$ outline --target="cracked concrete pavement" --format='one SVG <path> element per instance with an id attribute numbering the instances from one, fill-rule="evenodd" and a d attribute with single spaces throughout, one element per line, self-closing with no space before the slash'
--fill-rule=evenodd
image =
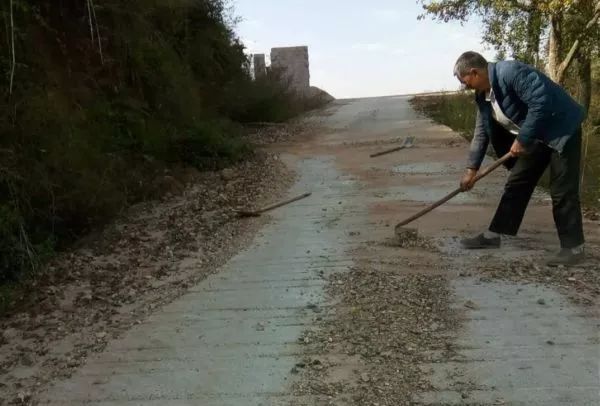
<path id="1" fill-rule="evenodd" d="M 318 310 L 334 304 L 324 295 L 325 277 L 365 261 L 375 264 L 398 259 L 399 251 L 368 248 L 368 243 L 392 237 L 394 223 L 454 189 L 462 172 L 467 144 L 458 135 L 415 114 L 406 96 L 337 101 L 313 119 L 321 122 L 321 129 L 315 136 L 275 147 L 300 176 L 288 195 L 311 191 L 313 196 L 270 213 L 271 221 L 261 230 L 252 243 L 220 270 L 107 346 L 105 351 L 93 357 L 69 379 L 58 382 L 42 396 L 41 404 L 60 405 L 94 404 L 106 406 L 127 405 L 184 405 L 245 406 L 297 404 L 312 405 L 323 399 L 294 396 L 290 389 L 297 377 L 291 372 L 303 354 L 301 336 L 319 317 Z M 488 262 L 540 258 L 557 246 L 547 195 L 536 192 L 519 237 L 506 240 L 502 249 L 491 253 L 462 252 L 455 237 L 484 229 L 495 208 L 505 175 L 501 169 L 468 193 L 462 194 L 415 223 L 421 235 L 433 239 L 445 257 L 442 265 L 437 258 L 420 257 L 413 261 L 407 252 L 398 272 L 433 274 L 447 272 L 456 312 L 461 314 L 463 323 L 447 341 L 455 350 L 455 357 L 419 366 L 435 390 L 414 392 L 412 403 L 428 405 L 469 404 L 559 405 L 600 405 L 599 383 L 600 339 L 597 301 L 578 307 L 563 290 L 528 282 L 488 280 L 462 274 Z M 415 147 L 371 160 L 368 154 L 394 145 L 408 135 L 415 136 Z M 587 224 L 586 229 L 592 253 L 600 241 L 597 224 Z"/>

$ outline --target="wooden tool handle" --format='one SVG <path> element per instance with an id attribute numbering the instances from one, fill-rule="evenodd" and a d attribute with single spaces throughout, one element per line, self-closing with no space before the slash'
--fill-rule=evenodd
<path id="1" fill-rule="evenodd" d="M 404 220 L 397 224 L 397 226 L 402 226 L 406 225 L 428 213 L 436 208 L 441 205 L 445 203 L 457 195 L 462 192 L 462 188 L 458 188 L 443 198 L 412 216 Z"/>
<path id="2" fill-rule="evenodd" d="M 503 164 L 511 158 L 513 157 L 511 153 L 509 152 L 489 166 L 479 173 L 478 173 L 474 179 L 474 182 L 476 182 L 483 178 Z"/>
<path id="3" fill-rule="evenodd" d="M 370 155 L 371 158 L 380 156 L 391 153 L 396 151 L 401 150 L 407 147 L 406 145 L 404 145 L 390 149 L 378 152 Z"/>
<path id="4" fill-rule="evenodd" d="M 301 195 L 282 201 L 255 211 L 255 213 L 261 213 L 289 204 L 298 200 L 300 200 L 309 196 L 313 193 L 309 192 L 306 192 Z"/>
<path id="5" fill-rule="evenodd" d="M 411 137 L 407 137 L 401 146 L 396 147 L 386 150 L 371 154 L 370 156 L 371 158 L 376 157 L 394 152 L 400 150 L 411 147 L 413 143 L 414 137 L 410 136 Z"/>
<path id="6" fill-rule="evenodd" d="M 455 190 L 443 198 L 437 201 L 431 205 L 412 216 L 408 218 L 397 224 L 397 226 L 402 226 L 406 225 L 428 213 L 451 199 L 462 192 L 462 188 L 459 187 Z M 474 182 L 476 182 L 483 178 L 503 164 L 511 158 L 512 158 L 512 154 L 509 152 L 502 157 L 496 161 L 491 165 L 483 170 L 474 178 Z"/>

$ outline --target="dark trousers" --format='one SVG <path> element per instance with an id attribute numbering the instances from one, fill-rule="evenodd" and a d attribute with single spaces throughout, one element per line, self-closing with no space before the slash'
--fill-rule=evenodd
<path id="1" fill-rule="evenodd" d="M 581 128 L 569 140 L 561 154 L 544 144 L 538 143 L 531 147 L 528 154 L 518 158 L 514 163 L 498 208 L 489 228 L 493 232 L 513 236 L 517 234 L 532 194 L 540 178 L 548 166 L 550 166 L 550 194 L 552 199 L 553 215 L 556 227 L 562 248 L 574 248 L 584 243 L 579 187 L 580 183 L 581 140 Z M 493 144 L 499 156 L 508 152 L 514 138 L 507 137 L 500 142 L 497 138 Z M 506 136 L 505 132 L 498 136 Z"/>

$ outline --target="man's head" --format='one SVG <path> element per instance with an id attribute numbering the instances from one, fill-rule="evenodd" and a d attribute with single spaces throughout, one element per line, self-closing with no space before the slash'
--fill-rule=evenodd
<path id="1" fill-rule="evenodd" d="M 463 85 L 470 89 L 473 89 L 479 91 L 487 91 L 491 88 L 488 72 L 488 64 L 486 60 L 483 56 L 475 52 L 469 51 L 462 54 L 457 61 L 454 68 L 454 74 Z"/>

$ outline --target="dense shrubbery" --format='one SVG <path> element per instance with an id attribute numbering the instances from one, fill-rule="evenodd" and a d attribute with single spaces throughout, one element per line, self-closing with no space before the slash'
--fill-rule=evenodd
<path id="1" fill-rule="evenodd" d="M 128 2 L 113 0 L 72 0 L 52 1 L 12 0 L 3 2 L 0 11 L 2 23 L 0 66 L 0 239 L 0 282 L 17 278 L 24 270 L 33 269 L 49 254 L 93 227 L 106 221 L 127 205 L 148 197 L 152 179 L 170 165 L 184 163 L 203 168 L 226 164 L 247 154 L 252 149 L 240 138 L 240 121 L 282 121 L 299 112 L 301 107 L 283 83 L 271 77 L 253 83 L 249 76 L 247 59 L 232 29 L 231 17 L 223 0 L 181 0 L 177 1 L 143 0 Z"/>

